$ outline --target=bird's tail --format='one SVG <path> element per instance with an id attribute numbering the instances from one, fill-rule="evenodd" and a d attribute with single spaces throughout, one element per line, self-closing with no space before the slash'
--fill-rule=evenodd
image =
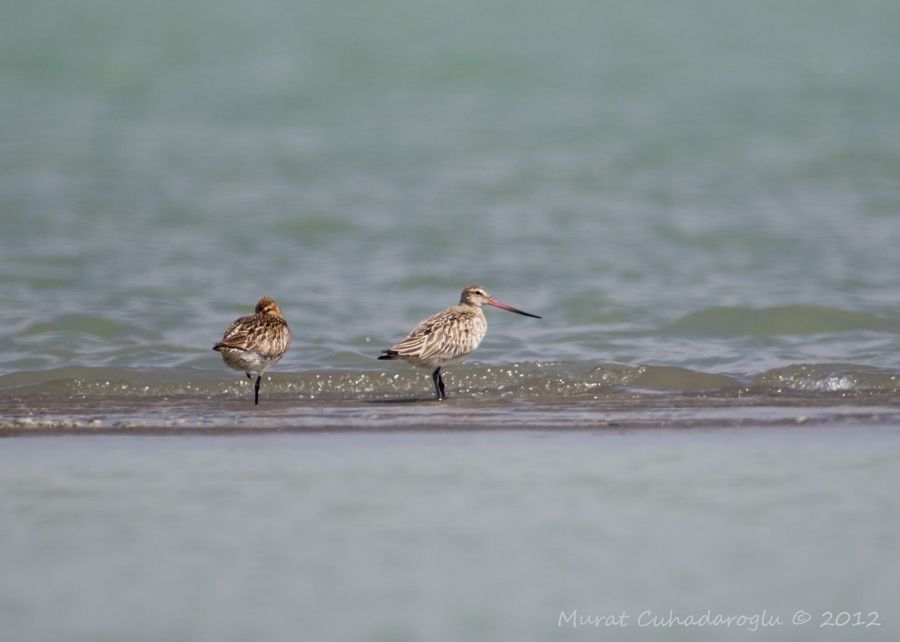
<path id="1" fill-rule="evenodd" d="M 398 353 L 393 350 L 386 350 L 377 358 L 380 360 L 392 360 L 398 358 Z"/>
<path id="2" fill-rule="evenodd" d="M 223 352 L 223 350 L 229 350 L 246 352 L 247 351 L 244 347 L 237 346 L 224 342 L 217 342 L 212 348 L 213 351 Z"/>

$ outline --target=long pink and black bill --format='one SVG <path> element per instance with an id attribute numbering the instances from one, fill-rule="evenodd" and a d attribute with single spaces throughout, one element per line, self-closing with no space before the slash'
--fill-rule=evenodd
<path id="1" fill-rule="evenodd" d="M 541 317 L 521 310 L 503 303 L 502 303 L 492 298 L 485 302 L 486 304 L 511 312 L 525 316 L 540 319 Z"/>

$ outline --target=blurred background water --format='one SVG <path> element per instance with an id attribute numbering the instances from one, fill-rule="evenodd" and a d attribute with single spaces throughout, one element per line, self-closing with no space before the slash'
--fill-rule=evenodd
<path id="1" fill-rule="evenodd" d="M 492 328 L 477 360 L 674 366 L 753 379 L 780 367 L 837 362 L 894 373 L 900 368 L 900 305 L 895 286 L 900 267 L 900 45 L 896 36 L 900 6 L 887 0 L 758 2 L 503 2 L 364 2 L 11 0 L 0 23 L 0 232 L 0 375 L 67 367 L 171 369 L 185 381 L 207 369 L 233 380 L 209 348 L 233 317 L 249 312 L 263 293 L 278 298 L 295 332 L 295 346 L 277 370 L 383 369 L 371 359 L 426 315 L 455 302 L 464 284 L 481 281 L 499 298 L 545 317 L 540 323 L 490 313 Z"/>

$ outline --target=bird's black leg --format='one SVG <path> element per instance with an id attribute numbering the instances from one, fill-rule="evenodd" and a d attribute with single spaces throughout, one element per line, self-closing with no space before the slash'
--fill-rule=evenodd
<path id="1" fill-rule="evenodd" d="M 258 401 L 260 385 L 261 381 L 261 375 L 260 373 L 257 377 L 255 384 L 255 395 L 254 397 L 255 401 L 255 405 L 258 405 Z"/>
<path id="2" fill-rule="evenodd" d="M 446 398 L 444 382 L 443 382 L 441 374 L 441 367 L 437 367 L 432 376 L 435 387 L 437 400 L 441 400 Z"/>

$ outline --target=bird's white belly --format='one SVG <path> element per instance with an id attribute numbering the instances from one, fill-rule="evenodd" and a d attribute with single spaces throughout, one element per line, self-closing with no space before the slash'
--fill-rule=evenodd
<path id="1" fill-rule="evenodd" d="M 465 355 L 460 357 L 449 359 L 438 357 L 424 359 L 413 357 L 405 357 L 406 360 L 416 366 L 424 368 L 433 369 L 439 367 L 443 367 L 455 365 L 463 362 L 468 355 Z"/>
<path id="2" fill-rule="evenodd" d="M 226 349 L 222 351 L 225 363 L 231 368 L 245 372 L 260 373 L 278 361 L 278 358 L 267 358 L 262 356 L 257 353 L 240 350 Z"/>

